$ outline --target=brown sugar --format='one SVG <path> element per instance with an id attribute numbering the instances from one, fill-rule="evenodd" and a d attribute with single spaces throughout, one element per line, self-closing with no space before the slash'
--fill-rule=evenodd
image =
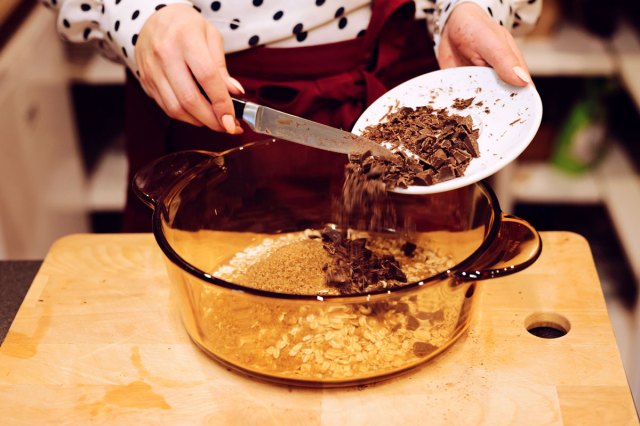
<path id="1" fill-rule="evenodd" d="M 212 273 L 216 277 L 244 286 L 263 290 L 290 294 L 321 295 L 352 293 L 363 293 L 396 287 L 426 279 L 452 266 L 453 262 L 450 256 L 430 249 L 424 241 L 414 244 L 402 239 L 375 235 L 362 232 L 356 233 L 352 232 L 348 233 L 348 240 L 366 240 L 366 248 L 379 257 L 392 257 L 406 278 L 399 280 L 392 274 L 377 280 L 370 279 L 362 288 L 355 287 L 344 290 L 326 280 L 326 268 L 335 264 L 335 259 L 324 246 L 316 231 L 309 231 L 281 235 L 266 239 L 257 245 L 248 247 L 234 256 Z M 359 274 L 365 273 L 361 264 Z M 407 245 L 416 247 L 407 251 Z M 357 264 L 357 258 L 350 261 Z"/>
<path id="2" fill-rule="evenodd" d="M 255 263 L 249 266 L 241 280 L 254 287 L 258 287 L 265 290 L 284 293 L 311 294 L 317 293 L 325 288 L 324 276 L 322 272 L 323 267 L 331 261 L 330 257 L 317 240 L 305 239 L 276 248 L 263 259 L 256 259 Z"/>

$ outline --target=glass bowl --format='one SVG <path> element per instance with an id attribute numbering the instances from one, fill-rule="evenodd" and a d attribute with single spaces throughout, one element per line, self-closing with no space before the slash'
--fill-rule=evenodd
<path id="1" fill-rule="evenodd" d="M 278 383 L 319 387 L 347 386 L 379 381 L 414 368 L 446 350 L 465 332 L 471 322 L 478 291 L 477 282 L 518 272 L 534 263 L 542 249 L 540 235 L 525 220 L 502 213 L 495 195 L 487 184 L 479 183 L 444 193 L 425 195 L 389 194 L 381 227 L 371 229 L 372 217 L 346 222 L 351 233 L 393 245 L 410 238 L 420 248 L 405 286 L 382 288 L 364 294 L 346 295 L 326 291 L 300 295 L 286 289 L 322 276 L 321 240 L 309 238 L 325 227 L 336 228 L 340 218 L 341 174 L 336 175 L 346 160 L 344 155 L 323 152 L 324 158 L 314 166 L 296 163 L 292 143 L 272 140 L 249 144 L 221 153 L 186 151 L 160 158 L 139 172 L 134 179 L 134 189 L 139 197 L 153 209 L 153 234 L 165 257 L 169 278 L 175 290 L 184 326 L 195 344 L 217 361 L 245 375 Z M 305 148 L 312 157 L 319 151 Z"/>

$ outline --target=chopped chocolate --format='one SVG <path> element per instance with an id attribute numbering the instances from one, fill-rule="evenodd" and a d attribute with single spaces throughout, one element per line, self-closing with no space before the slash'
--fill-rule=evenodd
<path id="1" fill-rule="evenodd" d="M 376 253 L 366 246 L 367 242 L 366 238 L 349 239 L 346 233 L 327 226 L 321 233 L 324 249 L 332 256 L 333 262 L 324 266 L 325 280 L 328 285 L 337 287 L 342 294 L 354 294 L 395 287 L 400 283 L 406 283 L 407 279 L 398 262 L 392 255 Z"/>
<path id="2" fill-rule="evenodd" d="M 444 316 L 442 311 L 440 309 L 439 311 L 431 312 L 427 312 L 421 311 L 416 314 L 417 318 L 421 320 L 427 320 L 431 322 L 435 322 L 442 321 L 444 320 Z"/>
<path id="3" fill-rule="evenodd" d="M 380 175 L 387 189 L 417 185 L 429 185 L 464 175 L 471 159 L 480 156 L 477 140 L 478 133 L 470 116 L 449 115 L 446 109 L 434 109 L 430 105 L 415 108 L 403 107 L 392 113 L 387 114 L 385 121 L 375 126 L 368 126 L 362 135 L 379 143 L 390 143 L 401 147 L 394 159 L 379 159 L 367 160 L 359 156 L 351 156 L 350 163 L 357 164 L 366 161 L 381 163 L 382 168 L 376 168 L 376 173 Z M 454 104 L 470 106 L 475 97 L 464 100 L 458 98 Z M 419 157 L 420 161 L 403 152 L 402 148 Z"/>
<path id="4" fill-rule="evenodd" d="M 416 356 L 421 357 L 425 356 L 437 349 L 437 347 L 427 342 L 419 342 L 419 341 L 414 343 L 413 347 L 413 351 Z"/>
<path id="5" fill-rule="evenodd" d="M 452 107 L 458 110 L 463 110 L 469 107 L 473 102 L 475 98 L 473 96 L 472 98 L 464 99 L 458 98 L 454 99 L 454 101 L 452 105 Z"/>
<path id="6" fill-rule="evenodd" d="M 395 306 L 395 310 L 397 313 L 406 314 L 410 312 L 410 306 L 406 303 L 402 302 L 398 302 Z"/>
<path id="7" fill-rule="evenodd" d="M 395 287 L 407 282 L 407 277 L 395 257 L 387 253 L 377 252 L 368 247 L 366 238 L 349 239 L 346 229 L 357 229 L 377 232 L 395 228 L 396 216 L 393 206 L 388 200 L 388 191 L 397 187 L 406 188 L 412 185 L 428 185 L 449 180 L 463 175 L 472 158 L 479 156 L 478 133 L 470 116 L 450 115 L 446 109 L 434 109 L 430 105 L 416 108 L 402 107 L 387 113 L 383 123 L 365 128 L 363 136 L 379 143 L 391 143 L 399 148 L 391 158 L 375 157 L 370 152 L 349 154 L 349 162 L 345 167 L 345 179 L 339 213 L 339 230 L 328 227 L 321 232 L 323 247 L 332 260 L 323 267 L 326 284 L 335 288 L 342 294 L 357 294 Z M 416 250 L 416 245 L 410 242 L 404 242 L 399 253 L 411 258 Z M 474 98 L 455 100 L 453 108 L 464 109 L 473 104 Z"/>
<path id="8" fill-rule="evenodd" d="M 414 316 L 408 315 L 407 317 L 407 321 L 406 328 L 413 331 L 417 330 L 420 326 L 420 322 Z"/>
<path id="9" fill-rule="evenodd" d="M 407 241 L 401 248 L 405 255 L 411 257 L 414 253 L 417 247 L 416 244 Z"/>
<path id="10" fill-rule="evenodd" d="M 457 163 L 463 163 L 471 161 L 472 155 L 465 151 L 455 148 L 451 151 L 453 157 Z"/>
<path id="11" fill-rule="evenodd" d="M 438 169 L 443 165 L 445 164 L 448 158 L 447 154 L 441 149 L 439 149 L 434 153 L 427 159 L 427 163 L 429 163 L 433 168 Z"/>

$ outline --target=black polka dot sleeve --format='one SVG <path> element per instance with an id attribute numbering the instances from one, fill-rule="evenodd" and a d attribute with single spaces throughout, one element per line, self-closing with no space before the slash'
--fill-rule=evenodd
<path id="1" fill-rule="evenodd" d="M 137 70 L 134 54 L 134 50 L 139 32 L 146 20 L 156 11 L 169 4 L 192 4 L 185 0 L 156 0 L 150 1 L 128 0 L 40 0 L 48 7 L 57 11 L 57 29 L 63 39 L 72 42 L 90 42 L 96 44 L 103 54 L 109 58 L 124 63 L 133 71 Z"/>
<path id="2" fill-rule="evenodd" d="M 495 22 L 503 26 L 507 29 L 515 36 L 522 35 L 533 29 L 540 15 L 542 6 L 542 0 L 415 0 L 418 18 L 422 16 L 426 18 L 428 23 L 429 29 L 433 36 L 436 47 L 436 53 L 440 40 L 440 32 L 451 13 L 457 5 L 468 2 L 476 4 L 482 8 Z"/>
<path id="3" fill-rule="evenodd" d="M 62 38 L 72 42 L 94 42 L 106 56 L 124 62 L 133 72 L 137 71 L 134 52 L 140 30 L 151 15 L 165 6 L 178 3 L 191 5 L 202 14 L 203 18 L 216 28 L 223 37 L 225 53 L 232 53 L 261 46 L 278 47 L 299 47 L 338 42 L 364 36 L 368 27 L 374 2 L 369 0 L 143 0 L 41 0 L 44 4 L 57 11 L 57 26 Z M 540 13 L 542 0 L 414 0 L 418 18 L 426 18 L 437 48 L 440 40 L 440 31 L 455 7 L 464 2 L 472 2 L 480 6 L 488 15 L 516 35 L 521 34 L 533 27 Z"/>

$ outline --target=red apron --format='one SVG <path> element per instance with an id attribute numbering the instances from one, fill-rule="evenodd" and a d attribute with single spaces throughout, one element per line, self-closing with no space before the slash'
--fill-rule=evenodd
<path id="1" fill-rule="evenodd" d="M 296 48 L 255 48 L 227 56 L 227 66 L 231 75 L 240 81 L 246 91 L 244 99 L 269 106 L 349 131 L 367 106 L 394 86 L 413 77 L 437 69 L 437 64 L 433 51 L 433 44 L 424 21 L 416 21 L 414 17 L 415 7 L 412 0 L 377 0 L 372 10 L 372 17 L 364 36 L 356 39 L 329 44 Z M 138 169 L 167 153 L 188 149 L 200 149 L 220 151 L 251 141 L 265 139 L 264 135 L 257 135 L 245 127 L 245 133 L 238 136 L 228 135 L 169 119 L 150 97 L 145 94 L 134 77 L 127 75 L 125 130 L 130 180 Z M 341 156 L 296 144 L 287 143 L 272 152 L 288 168 L 294 163 L 310 176 L 331 174 L 341 179 L 346 156 Z M 150 211 L 128 190 L 123 227 L 125 232 L 146 232 L 150 230 Z"/>

